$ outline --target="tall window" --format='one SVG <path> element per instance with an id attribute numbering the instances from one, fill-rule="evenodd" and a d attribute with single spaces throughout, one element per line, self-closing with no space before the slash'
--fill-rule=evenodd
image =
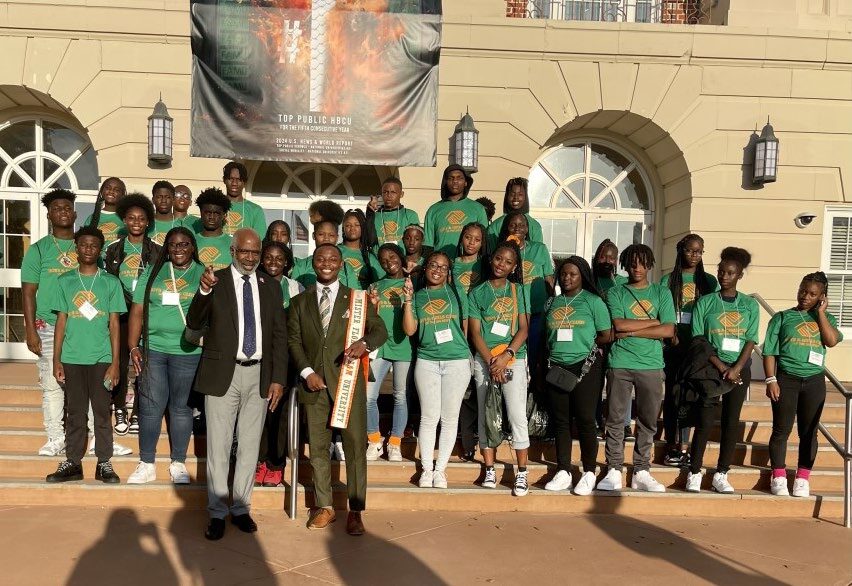
<path id="1" fill-rule="evenodd" d="M 527 10 L 531 17 L 569 20 L 615 22 L 660 22 L 661 10 L 661 2 L 657 0 L 529 0 Z"/>
<path id="2" fill-rule="evenodd" d="M 542 225 L 545 241 L 553 256 L 560 257 L 577 254 L 590 260 L 597 246 L 603 239 L 608 238 L 617 244 L 620 250 L 631 243 L 652 242 L 649 230 L 653 215 L 653 199 L 650 184 L 640 166 L 625 152 L 614 145 L 603 142 L 584 141 L 566 144 L 547 152 L 533 168 L 529 176 L 529 195 L 531 210 Z"/>
<path id="3" fill-rule="evenodd" d="M 838 320 L 838 324 L 843 330 L 845 335 L 852 335 L 852 205 L 843 207 L 827 207 L 826 212 L 823 239 L 822 269 L 827 275 L 829 283 L 829 289 L 828 293 L 829 305 L 828 309 Z"/>

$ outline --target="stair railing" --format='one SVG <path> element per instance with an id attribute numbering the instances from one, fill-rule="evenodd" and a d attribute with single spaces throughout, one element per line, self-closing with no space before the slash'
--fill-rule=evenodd
<path id="1" fill-rule="evenodd" d="M 299 412 L 298 391 L 295 385 L 290 391 L 288 399 L 288 417 L 287 421 L 288 439 L 288 457 L 290 461 L 290 490 L 287 501 L 289 520 L 295 520 L 297 515 L 298 477 L 299 453 L 299 429 L 300 423 Z"/>
<path id="2" fill-rule="evenodd" d="M 843 495 L 844 503 L 844 526 L 852 529 L 852 394 L 834 374 L 826 368 L 824 373 L 826 377 L 844 398 L 845 404 L 845 412 L 844 433 L 845 445 L 841 445 L 832 435 L 826 426 L 820 421 L 819 430 L 833 448 L 837 451 L 844 461 L 844 491 Z M 760 294 L 754 293 L 749 296 L 755 299 L 772 317 L 777 313 Z M 756 346 L 755 350 L 762 356 L 762 348 Z"/>

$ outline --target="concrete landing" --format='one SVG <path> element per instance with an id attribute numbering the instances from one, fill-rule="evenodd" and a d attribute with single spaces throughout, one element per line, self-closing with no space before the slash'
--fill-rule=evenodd
<path id="1" fill-rule="evenodd" d="M 345 535 L 345 515 L 325 531 L 307 531 L 304 517 L 292 522 L 279 513 L 264 511 L 255 516 L 261 530 L 255 535 L 242 534 L 229 523 L 224 540 L 212 544 L 202 537 L 207 515 L 199 510 L 74 508 L 44 507 L 0 507 L 0 559 L 5 584 L 25 585 L 70 584 L 170 585 L 175 584 L 370 584 L 438 585 L 443 584 L 701 584 L 814 585 L 848 584 L 852 579 L 852 532 L 832 523 L 816 520 L 755 520 L 657 517 L 631 518 L 619 515 L 558 515 L 499 513 L 376 512 L 364 514 L 368 535 L 357 539 Z"/>

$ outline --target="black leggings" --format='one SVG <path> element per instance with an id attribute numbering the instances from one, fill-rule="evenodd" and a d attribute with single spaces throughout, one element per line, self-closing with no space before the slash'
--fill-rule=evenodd
<path id="1" fill-rule="evenodd" d="M 787 441 L 792 430 L 794 417 L 797 419 L 799 442 L 798 468 L 810 470 L 813 466 L 817 455 L 818 426 L 826 398 L 826 387 L 824 374 L 804 378 L 788 374 L 779 370 L 777 376 L 781 393 L 778 401 L 772 401 L 773 427 L 769 445 L 771 468 L 776 469 L 786 469 Z"/>
<path id="2" fill-rule="evenodd" d="M 671 446 L 688 441 L 689 427 L 678 429 L 678 415 L 679 408 L 677 398 L 674 392 L 678 371 L 684 358 L 687 345 L 683 342 L 676 346 L 669 346 L 664 349 L 665 375 L 665 392 L 663 406 L 663 423 L 665 439 L 668 445 Z"/>
<path id="3" fill-rule="evenodd" d="M 730 391 L 723 395 L 721 399 L 721 426 L 720 451 L 716 471 L 724 473 L 729 471 L 733 458 L 736 446 L 742 408 L 750 382 L 750 372 L 751 360 L 743 368 L 741 372 L 742 383 L 736 386 Z M 697 420 L 690 452 L 690 471 L 696 475 L 702 468 L 704 454 L 720 401 L 716 398 L 700 400 L 698 406 Z"/>
<path id="4" fill-rule="evenodd" d="M 568 393 L 546 382 L 544 384 L 546 388 L 555 424 L 557 463 L 558 470 L 571 471 L 572 441 L 572 418 L 576 421 L 581 451 L 581 459 L 584 472 L 594 472 L 597 458 L 598 446 L 596 419 L 596 408 L 601 395 L 604 372 L 604 360 L 599 356 L 593 366 L 572 392 Z M 562 366 L 579 376 L 584 360 L 575 364 Z"/>

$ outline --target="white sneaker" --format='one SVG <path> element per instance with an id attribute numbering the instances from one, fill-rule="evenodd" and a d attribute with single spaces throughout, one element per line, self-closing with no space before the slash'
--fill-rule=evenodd
<path id="1" fill-rule="evenodd" d="M 334 458 L 341 462 L 345 462 L 345 455 L 342 442 L 334 442 L 333 446 Z"/>
<path id="2" fill-rule="evenodd" d="M 665 487 L 652 476 L 648 470 L 641 470 L 639 471 L 634 471 L 631 483 L 631 488 L 635 490 L 648 492 L 661 493 L 665 492 Z"/>
<path id="3" fill-rule="evenodd" d="M 156 480 L 156 468 L 155 464 L 151 464 L 140 461 L 133 473 L 128 477 L 127 484 L 145 484 Z"/>
<path id="4" fill-rule="evenodd" d="M 124 456 L 129 455 L 133 453 L 132 449 L 124 446 L 114 441 L 113 444 L 113 456 Z"/>
<path id="5" fill-rule="evenodd" d="M 493 489 L 497 487 L 496 470 L 494 467 L 486 468 L 484 479 L 481 486 L 484 488 L 488 488 Z"/>
<path id="6" fill-rule="evenodd" d="M 700 492 L 702 482 L 703 478 L 703 473 L 701 472 L 693 474 L 692 472 L 688 472 L 686 484 L 686 491 L 696 493 Z"/>
<path id="7" fill-rule="evenodd" d="M 95 438 L 94 436 L 90 436 L 88 445 L 87 450 L 87 454 L 90 455 L 94 455 L 95 453 Z"/>
<path id="8" fill-rule="evenodd" d="M 810 493 L 809 480 L 801 478 L 796 478 L 793 485 L 792 496 L 804 498 L 809 497 Z"/>
<path id="9" fill-rule="evenodd" d="M 49 439 L 38 451 L 38 455 L 43 456 L 59 456 L 65 449 L 65 442 L 63 438 L 55 438 L 53 439 Z"/>
<path id="10" fill-rule="evenodd" d="M 432 487 L 435 488 L 446 489 L 448 486 L 447 478 L 445 472 L 441 471 L 435 470 L 432 477 Z"/>
<path id="11" fill-rule="evenodd" d="M 728 473 L 716 472 L 713 477 L 712 484 L 712 488 L 717 492 L 723 494 L 733 494 L 735 491 L 733 486 L 729 482 L 727 477 Z"/>
<path id="12" fill-rule="evenodd" d="M 400 446 L 389 444 L 387 448 L 388 460 L 392 462 L 399 462 L 403 461 L 403 459 Z"/>
<path id="13" fill-rule="evenodd" d="M 545 490 L 552 491 L 556 491 L 571 490 L 573 484 L 571 474 L 564 470 L 559 470 L 553 478 L 545 486 Z"/>
<path id="14" fill-rule="evenodd" d="M 173 484 L 190 484 L 191 480 L 189 473 L 184 463 L 182 462 L 172 461 L 169 467 L 169 473 Z"/>
<path id="15" fill-rule="evenodd" d="M 622 471 L 619 469 L 610 468 L 607 472 L 606 476 L 598 483 L 596 489 L 604 491 L 620 491 L 623 486 Z"/>
<path id="16" fill-rule="evenodd" d="M 419 481 L 419 488 L 432 488 L 433 484 L 433 471 L 424 469 L 421 473 Z"/>
<path id="17" fill-rule="evenodd" d="M 574 494 L 580 496 L 585 496 L 590 495 L 594 488 L 595 487 L 596 477 L 594 472 L 588 471 L 590 472 L 584 472 L 580 479 L 574 488 Z"/>
<path id="18" fill-rule="evenodd" d="M 775 496 L 790 496 L 787 480 L 786 476 L 782 477 L 774 477 L 771 479 L 770 488 L 771 494 Z"/>
<path id="19" fill-rule="evenodd" d="M 366 461 L 375 461 L 379 459 L 384 453 L 382 441 L 378 442 L 370 442 L 366 450 Z"/>

